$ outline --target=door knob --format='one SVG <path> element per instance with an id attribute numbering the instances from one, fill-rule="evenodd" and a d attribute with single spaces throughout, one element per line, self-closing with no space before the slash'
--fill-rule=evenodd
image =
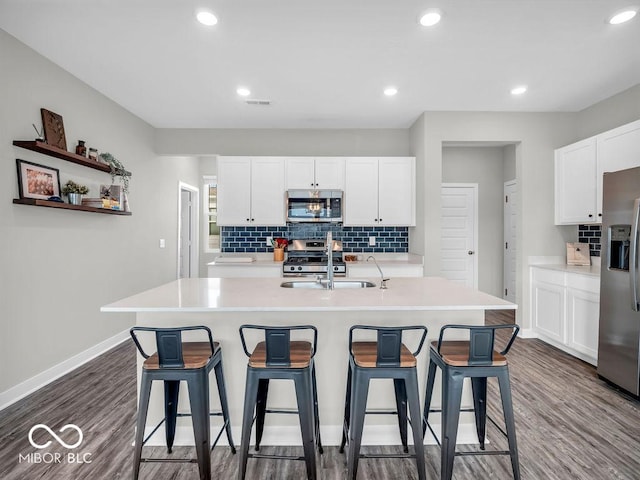
<path id="1" fill-rule="evenodd" d="M 473 255 L 475 252 L 471 250 L 469 250 L 468 253 L 468 255 Z"/>

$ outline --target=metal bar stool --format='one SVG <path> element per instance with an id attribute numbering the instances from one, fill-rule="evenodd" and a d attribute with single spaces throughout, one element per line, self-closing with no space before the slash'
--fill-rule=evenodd
<path id="1" fill-rule="evenodd" d="M 447 325 L 442 327 L 438 341 L 431 344 L 430 351 L 430 358 L 423 416 L 423 436 L 428 427 L 441 449 L 441 479 L 451 480 L 455 456 L 474 455 L 510 455 L 514 479 L 519 480 L 520 476 L 512 401 L 508 368 L 506 357 L 519 331 L 518 324 L 487 326 Z M 456 452 L 456 439 L 460 411 L 475 411 L 476 429 L 480 445 L 480 451 L 470 452 Z M 506 433 L 486 413 L 487 377 L 497 377 L 499 384 L 506 427 Z M 485 451 L 485 435 L 487 418 L 508 438 L 509 451 Z M 437 366 L 442 369 L 442 409 L 430 409 Z M 463 382 L 465 377 L 471 377 L 474 405 L 473 409 L 460 409 Z M 442 412 L 442 445 L 428 422 L 429 412 Z M 511 329 L 512 333 L 504 349 L 499 352 L 494 350 L 495 332 L 500 329 Z M 456 329 L 469 330 L 469 341 L 443 341 L 444 334 L 447 329 Z"/>
<path id="2" fill-rule="evenodd" d="M 222 363 L 222 351 L 218 342 L 214 342 L 210 329 L 204 326 L 169 328 L 133 327 L 130 332 L 136 346 L 145 360 L 143 364 L 135 441 L 133 472 L 134 480 L 138 479 L 141 462 L 179 462 L 198 463 L 200 480 L 211 480 L 210 454 L 225 430 L 232 453 L 236 453 L 231 432 Z M 168 453 L 172 453 L 177 417 L 191 416 L 193 426 L 197 459 L 164 459 L 142 458 L 142 447 L 164 422 Z M 163 419 L 145 439 L 144 434 L 152 383 L 156 379 L 164 382 L 165 414 Z M 209 373 L 214 368 L 221 405 L 221 412 L 210 412 L 209 403 Z M 157 352 L 149 356 L 143 349 L 135 332 L 154 332 Z M 187 381 L 191 413 L 177 413 L 180 381 Z M 182 342 L 183 331 L 206 331 L 209 340 L 204 342 Z M 212 446 L 210 448 L 210 416 L 222 416 L 224 422 Z"/>
<path id="3" fill-rule="evenodd" d="M 415 458 L 419 479 L 424 480 L 426 476 L 423 441 L 423 436 L 420 430 L 420 415 L 419 396 L 416 367 L 417 362 L 416 357 L 421 351 L 428 329 L 423 326 L 381 327 L 360 325 L 350 327 L 349 338 L 349 348 L 350 354 L 347 381 L 343 435 L 339 452 L 343 452 L 348 440 L 347 467 L 347 479 L 356 480 L 359 458 Z M 363 427 L 366 414 L 390 414 L 397 415 L 404 454 L 360 454 Z M 372 378 L 393 378 L 397 410 L 373 411 L 366 411 L 369 383 Z M 422 334 L 416 351 L 412 353 L 402 342 L 402 333 L 408 330 L 421 330 Z M 377 341 L 353 341 L 353 333 L 357 330 L 372 330 L 377 332 Z M 408 454 L 407 431 L 407 422 L 411 423 L 414 442 L 414 454 Z M 409 408 L 410 421 L 407 416 L 407 403 Z"/>
<path id="4" fill-rule="evenodd" d="M 260 458 L 298 460 L 304 460 L 306 465 L 307 479 L 313 480 L 317 478 L 316 468 L 315 445 L 323 453 L 320 435 L 314 356 L 317 350 L 317 328 L 308 325 L 281 327 L 250 325 L 242 325 L 239 330 L 243 349 L 249 358 L 247 370 L 241 445 L 239 459 L 239 480 L 245 480 L 248 458 Z M 264 429 L 264 421 L 266 413 L 299 414 L 304 456 L 267 455 L 256 453 L 249 453 L 249 444 L 253 423 L 257 424 L 255 450 L 259 451 Z M 298 410 L 278 409 L 266 409 L 269 379 L 287 379 L 294 380 Z M 247 349 L 244 330 L 260 330 L 264 331 L 264 341 L 258 342 L 251 354 Z M 301 340 L 291 341 L 292 330 L 308 330 L 313 332 L 313 342 Z"/>

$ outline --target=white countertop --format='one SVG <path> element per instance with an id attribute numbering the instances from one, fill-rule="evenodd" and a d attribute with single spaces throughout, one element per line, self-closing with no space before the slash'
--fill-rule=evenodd
<path id="1" fill-rule="evenodd" d="M 273 261 L 273 253 L 222 253 L 206 266 L 210 266 L 269 267 L 276 265 L 282 266 L 283 261 Z M 356 255 L 363 260 L 352 261 L 346 262 L 348 266 L 376 266 L 373 262 L 366 262 L 366 260 L 370 254 L 374 256 L 379 265 L 391 265 L 395 266 L 408 265 L 423 265 L 423 257 L 419 255 L 407 253 L 399 254 L 377 253 L 368 253 L 348 252 L 343 255 Z M 242 261 L 234 262 L 233 259 L 238 257 L 243 258 L 251 257 L 253 261 Z M 223 257 L 224 261 L 218 261 L 218 257 Z"/>
<path id="2" fill-rule="evenodd" d="M 530 266 L 545 269 L 565 272 L 585 275 L 597 277 L 600 277 L 600 273 L 601 269 L 600 265 L 582 266 L 571 265 L 563 264 L 536 264 Z"/>
<path id="3" fill-rule="evenodd" d="M 238 312 L 261 311 L 357 311 L 377 310 L 398 311 L 406 310 L 441 311 L 517 309 L 517 305 L 491 295 L 477 291 L 440 277 L 415 277 L 411 278 L 394 278 L 389 281 L 387 291 L 377 288 L 323 290 L 319 289 L 280 288 L 283 278 L 203 278 L 181 279 L 101 307 L 102 312 L 190 312 L 233 311 Z M 379 285 L 379 278 L 368 279 Z"/>

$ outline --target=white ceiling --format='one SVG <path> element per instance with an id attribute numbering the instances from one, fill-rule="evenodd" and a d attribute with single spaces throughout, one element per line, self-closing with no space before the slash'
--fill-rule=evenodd
<path id="1" fill-rule="evenodd" d="M 156 128 L 407 128 L 424 111 L 578 111 L 640 82 L 640 17 L 616 27 L 604 22 L 612 13 L 636 0 L 153 0 L 0 0 L 0 27 Z M 418 15 L 431 6 L 444 10 L 443 22 L 430 29 L 419 26 Z M 239 85 L 250 87 L 253 98 L 271 100 L 271 106 L 249 106 L 235 92 Z M 194 19 L 199 7 L 208 7 L 220 20 L 215 27 L 204 27 Z M 508 91 L 517 84 L 527 84 L 530 90 L 522 97 L 512 97 Z M 382 92 L 387 85 L 395 85 L 400 92 L 394 98 L 385 97 Z"/>

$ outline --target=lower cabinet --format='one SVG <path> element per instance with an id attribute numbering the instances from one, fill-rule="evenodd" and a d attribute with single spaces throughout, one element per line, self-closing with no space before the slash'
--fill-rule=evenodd
<path id="1" fill-rule="evenodd" d="M 539 267 L 531 267 L 531 291 L 532 325 L 540 339 L 594 365 L 597 364 L 598 331 L 599 317 L 599 277 L 569 272 L 551 270 Z"/>

